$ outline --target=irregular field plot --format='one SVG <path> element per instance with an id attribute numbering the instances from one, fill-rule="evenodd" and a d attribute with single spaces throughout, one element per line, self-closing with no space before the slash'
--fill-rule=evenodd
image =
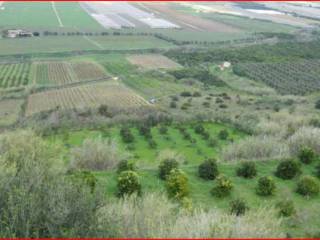
<path id="1" fill-rule="evenodd" d="M 3 88 L 17 87 L 21 86 L 26 85 L 29 83 L 29 76 L 31 63 L 16 63 L 14 64 L 1 64 L 0 67 L 0 87 Z"/>
<path id="2" fill-rule="evenodd" d="M 57 108 L 64 109 L 82 108 L 97 107 L 104 104 L 117 109 L 122 110 L 138 108 L 145 105 L 150 105 L 143 98 L 135 93 L 131 90 L 121 85 L 105 83 L 101 83 L 97 84 L 91 84 L 74 87 L 45 91 L 29 95 L 26 111 L 26 116 L 29 116 L 35 113 L 52 110 Z"/>
<path id="3" fill-rule="evenodd" d="M 102 79 L 107 77 L 106 73 L 101 67 L 96 64 L 89 62 L 44 62 L 46 63 L 40 62 L 42 63 L 36 63 L 34 68 L 36 82 L 42 84 L 62 85 L 67 84 L 83 81 L 92 80 Z"/>
<path id="4" fill-rule="evenodd" d="M 264 82 L 275 89 L 282 94 L 292 94 L 301 95 L 309 93 L 320 90 L 320 60 L 316 60 L 312 61 L 308 61 L 293 62 L 275 63 L 252 63 L 238 64 L 236 68 L 239 75 L 239 73 L 255 80 Z"/>
<path id="5" fill-rule="evenodd" d="M 4 100 L 0 101 L 0 126 L 6 126 L 15 123 L 18 117 L 18 115 L 20 111 L 23 100 L 9 99 Z"/>
<path id="6" fill-rule="evenodd" d="M 147 55 L 131 55 L 127 57 L 128 61 L 133 64 L 148 70 L 157 69 L 175 69 L 180 67 L 182 66 L 175 62 L 164 56 L 155 54 L 149 54 Z"/>

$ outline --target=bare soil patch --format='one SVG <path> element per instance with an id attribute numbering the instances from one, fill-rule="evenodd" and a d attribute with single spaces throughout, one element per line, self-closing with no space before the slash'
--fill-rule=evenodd
<path id="1" fill-rule="evenodd" d="M 131 55 L 127 57 L 128 60 L 131 64 L 136 65 L 144 69 L 150 70 L 155 69 L 176 69 L 180 67 L 181 67 L 181 65 L 162 55 L 154 54 L 148 54 L 146 55 Z"/>

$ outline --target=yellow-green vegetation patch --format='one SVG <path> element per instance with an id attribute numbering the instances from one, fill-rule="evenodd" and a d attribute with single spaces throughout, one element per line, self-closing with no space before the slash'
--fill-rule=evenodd
<path id="1" fill-rule="evenodd" d="M 7 126 L 13 124 L 17 121 L 19 113 L 21 109 L 21 106 L 23 102 L 23 100 L 11 99 L 0 100 L 0 126 Z"/>
<path id="2" fill-rule="evenodd" d="M 176 69 L 181 67 L 181 65 L 162 55 L 156 54 L 143 54 L 141 55 L 131 55 L 127 56 L 128 61 L 132 64 L 140 67 L 147 70 L 160 69 Z"/>

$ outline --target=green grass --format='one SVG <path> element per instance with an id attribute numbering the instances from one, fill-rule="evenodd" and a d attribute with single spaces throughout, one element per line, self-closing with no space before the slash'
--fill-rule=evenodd
<path id="1" fill-rule="evenodd" d="M 137 128 L 130 128 L 130 129 L 134 136 L 135 140 L 133 144 L 135 150 L 128 150 L 128 145 L 123 142 L 120 135 L 120 128 L 116 127 L 108 128 L 104 134 L 97 130 L 88 130 L 74 131 L 70 132 L 67 142 L 63 142 L 63 138 L 62 135 L 55 135 L 48 139 L 54 144 L 67 144 L 70 146 L 79 146 L 87 138 L 95 138 L 99 136 L 111 137 L 117 141 L 121 150 L 130 152 L 133 159 L 144 168 L 151 168 L 158 165 L 157 158 L 159 153 L 164 150 L 172 150 L 184 156 L 185 160 L 184 164 L 187 166 L 192 165 L 197 165 L 206 158 L 217 157 L 222 147 L 229 143 L 229 140 L 219 140 L 218 134 L 221 130 L 226 129 L 228 130 L 230 139 L 237 140 L 245 135 L 244 134 L 236 130 L 221 124 L 211 123 L 204 123 L 203 125 L 210 134 L 211 137 L 217 140 L 217 146 L 211 148 L 208 144 L 208 141 L 203 139 L 200 135 L 195 133 L 193 129 L 194 128 L 193 124 L 185 125 L 186 130 L 191 136 L 191 138 L 196 140 L 196 143 L 192 144 L 189 140 L 184 139 L 177 126 L 173 125 L 168 128 L 168 132 L 166 135 L 162 135 L 158 132 L 160 127 L 155 127 L 151 130 L 154 141 L 157 143 L 157 148 L 153 149 L 149 147 L 147 139 L 144 136 L 140 135 Z"/>
<path id="2" fill-rule="evenodd" d="M 62 22 L 65 27 L 84 30 L 97 31 L 104 31 L 105 29 L 95 20 L 84 11 L 81 7 L 78 2 L 56 2 L 55 5 L 60 17 Z"/>
<path id="3" fill-rule="evenodd" d="M 0 55 L 23 54 L 52 53 L 76 51 L 101 50 L 122 50 L 145 49 L 159 49 L 157 48 L 167 49 L 175 46 L 173 45 L 161 40 L 152 37 L 140 36 L 98 36 L 93 37 L 71 36 L 58 36 L 54 37 L 37 37 L 18 39 L 0 39 Z"/>
<path id="4" fill-rule="evenodd" d="M 6 2 L 2 5 L 5 9 L 0 11 L 0 26 L 25 27 L 58 27 L 59 23 L 55 14 L 52 8 L 51 2 Z"/>

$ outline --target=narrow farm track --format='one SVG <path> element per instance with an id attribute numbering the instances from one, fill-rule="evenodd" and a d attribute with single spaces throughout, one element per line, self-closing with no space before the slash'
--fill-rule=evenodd
<path id="1" fill-rule="evenodd" d="M 83 36 L 84 40 L 85 39 L 92 44 L 97 47 L 101 50 L 105 50 L 104 47 L 95 41 L 89 38 L 88 36 L 84 35 Z"/>
<path id="2" fill-rule="evenodd" d="M 51 4 L 52 4 L 52 8 L 56 16 L 59 23 L 60 28 L 61 27 L 65 27 L 64 26 L 62 22 L 58 12 L 55 6 L 55 2 L 52 1 Z"/>

